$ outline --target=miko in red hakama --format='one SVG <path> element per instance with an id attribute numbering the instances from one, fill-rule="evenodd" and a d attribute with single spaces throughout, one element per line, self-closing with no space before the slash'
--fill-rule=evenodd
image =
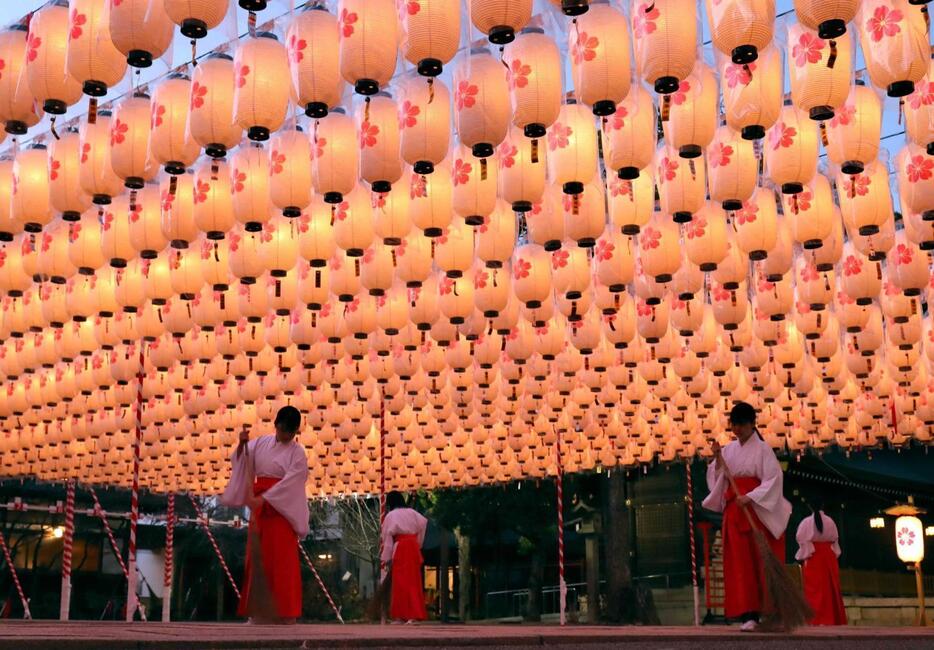
<path id="1" fill-rule="evenodd" d="M 425 620 L 427 616 L 422 585 L 422 566 L 423 560 L 420 548 L 420 543 L 417 534 L 401 534 L 394 537 L 395 547 L 392 559 L 391 570 L 391 594 L 390 617 L 396 620 Z"/>
<path id="2" fill-rule="evenodd" d="M 297 536 L 290 523 L 268 503 L 264 503 L 258 512 L 252 512 L 250 521 L 243 586 L 237 612 L 238 616 L 250 616 L 249 605 L 255 567 L 252 566 L 254 553 L 252 546 L 254 540 L 259 540 L 262 566 L 267 586 L 274 601 L 277 617 L 285 619 L 300 618 L 302 609 L 302 589 Z M 281 479 L 261 476 L 256 478 L 253 488 L 254 496 L 260 496 Z"/>
<path id="3" fill-rule="evenodd" d="M 803 565 L 802 575 L 805 596 L 815 615 L 810 621 L 810 625 L 847 625 L 847 618 L 841 591 L 838 560 L 841 550 L 838 542 L 839 536 L 835 521 L 818 509 L 800 523 L 796 536 L 799 547 L 796 557 Z M 820 531 L 817 525 L 816 517 L 820 517 Z"/>

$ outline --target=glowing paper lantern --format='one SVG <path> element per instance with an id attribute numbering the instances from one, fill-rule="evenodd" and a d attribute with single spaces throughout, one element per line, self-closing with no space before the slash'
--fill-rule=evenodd
<path id="1" fill-rule="evenodd" d="M 757 0 L 753 2 L 711 0 L 707 0 L 706 5 L 707 15 L 710 22 L 712 44 L 723 54 L 730 55 L 733 63 L 741 65 L 750 63 L 757 60 L 759 51 L 769 45 L 772 39 L 775 10 L 774 0 Z"/>
<path id="2" fill-rule="evenodd" d="M 236 200 L 233 202 L 234 218 L 245 225 L 246 230 L 256 232 L 260 230 L 262 225 L 268 221 L 271 216 L 270 203 L 271 165 L 270 156 L 260 144 L 239 147 L 229 160 L 229 166 L 231 190 Z"/>
<path id="3" fill-rule="evenodd" d="M 910 515 L 904 515 L 897 518 L 895 524 L 896 548 L 899 559 L 903 562 L 910 564 L 920 563 L 924 557 L 924 536 L 922 523 L 917 517 Z"/>
<path id="4" fill-rule="evenodd" d="M 110 163 L 114 173 L 123 180 L 126 187 L 133 189 L 141 188 L 152 172 L 149 168 L 149 142 L 151 130 L 151 105 L 149 96 L 141 92 L 119 102 L 115 108 L 110 125 Z"/>
<path id="5" fill-rule="evenodd" d="M 856 17 L 856 24 L 859 30 L 860 42 L 866 61 L 866 66 L 871 82 L 880 90 L 885 89 L 889 97 L 904 97 L 914 92 L 914 84 L 926 74 L 929 63 L 929 30 L 922 5 L 914 4 L 908 0 L 870 0 L 862 3 Z"/>
<path id="6" fill-rule="evenodd" d="M 696 158 L 702 155 L 704 148 L 712 141 L 716 127 L 718 96 L 717 83 L 712 70 L 703 64 L 697 66 L 688 78 L 680 82 L 677 90 L 662 100 L 670 106 L 668 119 L 663 121 L 666 144 L 677 149 L 681 158 Z M 666 111 L 663 107 L 663 118 Z"/>
<path id="7" fill-rule="evenodd" d="M 334 227 L 334 239 L 337 246 L 345 251 L 348 257 L 354 258 L 363 256 L 365 250 L 370 247 L 374 238 L 372 208 L 368 192 L 359 185 L 354 191 L 347 195 L 342 203 L 335 205 L 331 205 Z"/>
<path id="8" fill-rule="evenodd" d="M 432 0 L 428 2 L 419 1 L 413 4 L 401 4 L 399 9 L 401 28 L 401 53 L 410 63 L 415 64 L 420 75 L 434 77 L 440 75 L 444 65 L 452 59 L 457 51 L 460 38 L 460 3 L 456 0 Z"/>
<path id="9" fill-rule="evenodd" d="M 69 105 L 74 104 L 81 96 L 81 84 L 66 71 L 66 51 L 69 40 L 69 11 L 67 2 L 56 2 L 46 6 L 32 14 L 29 26 L 29 37 L 27 44 L 26 72 L 30 90 L 37 101 L 41 103 L 44 111 L 54 115 L 64 114 Z"/>
<path id="10" fill-rule="evenodd" d="M 835 110 L 843 106 L 849 91 L 852 74 L 852 43 L 847 33 L 828 42 L 823 40 L 812 30 L 797 23 L 789 25 L 788 40 L 791 48 L 788 63 L 794 104 L 803 111 L 808 111 L 811 120 L 828 120 L 834 116 Z"/>
<path id="11" fill-rule="evenodd" d="M 633 180 L 638 177 L 640 169 L 644 169 L 650 165 L 656 145 L 656 114 L 651 95 L 638 84 L 634 84 L 621 104 L 617 106 L 614 114 L 603 119 L 602 124 L 603 151 L 604 161 L 608 168 L 615 171 L 621 180 Z"/>
<path id="12" fill-rule="evenodd" d="M 164 166 L 165 171 L 171 174 L 182 174 L 187 166 L 191 165 L 200 154 L 200 146 L 188 132 L 191 85 L 189 78 L 181 73 L 174 73 L 156 87 L 151 99 L 150 138 L 151 155 L 156 161 Z"/>
<path id="13" fill-rule="evenodd" d="M 233 195 L 228 165 L 222 161 L 203 161 L 197 168 L 194 175 L 192 189 L 194 224 L 211 239 L 223 239 L 226 232 L 230 230 L 234 223 Z"/>
<path id="14" fill-rule="evenodd" d="M 504 48 L 503 60 L 507 68 L 507 81 L 513 113 L 513 124 L 523 130 L 527 138 L 540 138 L 544 136 L 547 128 L 557 119 L 560 108 L 561 92 L 561 70 L 560 55 L 554 42 L 539 28 L 528 27 L 521 34 Z"/>
<path id="15" fill-rule="evenodd" d="M 100 97 L 106 94 L 108 88 L 117 84 L 124 76 L 127 66 L 126 59 L 115 46 L 111 37 L 110 24 L 111 3 L 102 3 L 95 0 L 74 0 L 70 3 L 69 26 L 69 40 L 66 52 L 66 61 L 68 72 L 82 85 L 83 93 L 93 97 Z"/>
<path id="16" fill-rule="evenodd" d="M 703 206 L 706 183 L 705 165 L 698 161 L 681 159 L 675 150 L 665 144 L 658 148 L 655 156 L 656 178 L 662 211 L 671 215 L 675 223 L 685 223 L 691 220 L 692 214 Z"/>
<path id="17" fill-rule="evenodd" d="M 846 33 L 846 23 L 850 22 L 855 16 L 859 6 L 858 0 L 838 0 L 834 2 L 824 2 L 820 0 L 794 0 L 794 8 L 799 22 L 809 28 L 818 31 L 818 36 L 822 39 L 836 38 Z"/>
<path id="18" fill-rule="evenodd" d="M 633 180 L 610 179 L 608 190 L 609 215 L 612 222 L 626 235 L 633 235 L 638 234 L 641 228 L 651 219 L 654 207 L 655 187 L 653 166 L 649 165 Z"/>
<path id="19" fill-rule="evenodd" d="M 15 157 L 12 169 L 13 182 L 11 197 L 11 215 L 14 220 L 18 221 L 23 229 L 33 233 L 38 232 L 52 220 L 53 214 L 51 209 L 49 193 L 50 175 L 48 153 L 45 145 L 35 144 L 28 148 L 20 150 Z"/>
<path id="20" fill-rule="evenodd" d="M 573 83 L 578 100 L 590 107 L 596 116 L 610 116 L 616 112 L 617 104 L 625 98 L 630 90 L 630 39 L 628 26 L 623 13 L 605 3 L 598 3 L 577 20 L 574 29 L 568 29 L 568 50 L 571 55 Z"/>
<path id="21" fill-rule="evenodd" d="M 18 135 L 25 134 L 28 127 L 35 125 L 41 117 L 41 107 L 37 106 L 27 80 L 26 64 L 28 49 L 25 25 L 17 24 L 0 32 L 0 60 L 5 61 L 4 73 L 0 78 L 0 120 L 5 123 L 6 132 Z"/>
<path id="22" fill-rule="evenodd" d="M 850 175 L 839 172 L 836 180 L 838 200 L 843 219 L 851 236 L 855 233 L 865 236 L 876 235 L 885 223 L 892 221 L 892 203 L 888 185 L 888 173 L 885 165 L 876 159 L 862 173 Z"/>
<path id="23" fill-rule="evenodd" d="M 925 219 L 931 220 L 931 216 L 934 211 L 934 189 L 931 181 L 934 176 L 934 156 L 914 143 L 909 143 L 901 149 L 896 157 L 895 163 L 897 174 L 899 193 L 907 209 L 912 212 L 922 214 Z"/>
<path id="24" fill-rule="evenodd" d="M 159 186 L 153 183 L 149 183 L 132 198 L 128 206 L 129 233 L 130 241 L 134 249 L 145 259 L 150 259 L 156 257 L 158 253 L 164 249 L 168 243 L 162 231 L 161 224 L 161 214 L 160 191 Z"/>
<path id="25" fill-rule="evenodd" d="M 915 92 L 906 98 L 903 106 L 906 132 L 912 141 L 922 147 L 926 147 L 929 154 L 934 154 L 934 62 L 925 77 L 915 84 Z"/>
<path id="26" fill-rule="evenodd" d="M 258 32 L 256 37 L 245 40 L 237 50 L 234 60 L 235 83 L 233 101 L 235 122 L 246 131 L 249 138 L 256 141 L 267 140 L 271 132 L 278 130 L 284 122 L 288 108 L 290 91 L 288 54 L 285 47 L 278 41 L 275 35 L 269 32 Z"/>
<path id="27" fill-rule="evenodd" d="M 180 26 L 180 32 L 185 36 L 192 39 L 204 38 L 210 30 L 220 25 L 226 15 L 229 4 L 226 0 L 165 0 L 165 10 L 170 19 L 176 24 Z"/>
<path id="28" fill-rule="evenodd" d="M 551 293 L 551 254 L 547 253 L 542 247 L 534 244 L 525 244 L 517 249 L 512 268 L 514 295 L 529 308 L 538 308 Z"/>
<path id="29" fill-rule="evenodd" d="M 782 195 L 783 209 L 786 221 L 790 223 L 792 236 L 808 251 L 823 246 L 823 241 L 830 236 L 832 221 L 835 215 L 830 185 L 826 177 L 821 174 L 816 174 L 800 194 Z"/>
<path id="30" fill-rule="evenodd" d="M 114 45 L 127 59 L 128 65 L 139 68 L 150 67 L 154 59 L 162 56 L 170 47 L 174 29 L 174 25 L 166 12 L 166 8 L 164 2 L 151 2 L 147 0 L 122 0 L 110 3 L 110 35 Z"/>
<path id="31" fill-rule="evenodd" d="M 735 213 L 734 218 L 737 246 L 754 261 L 760 261 L 766 258 L 769 252 L 775 246 L 777 239 L 777 214 L 774 195 L 771 191 L 764 188 L 759 188 L 751 199 L 743 203 L 742 208 Z"/>
<path id="32" fill-rule="evenodd" d="M 292 85 L 292 97 L 304 110 L 309 117 L 320 118 L 326 116 L 329 109 L 340 103 L 344 82 L 340 74 L 339 47 L 340 26 L 336 17 L 323 5 L 309 4 L 291 20 L 286 33 L 286 44 L 288 51 Z"/>
<path id="33" fill-rule="evenodd" d="M 492 156 L 495 149 L 505 138 L 510 122 L 510 107 L 506 75 L 501 63 L 491 55 L 487 48 L 472 48 L 469 57 L 465 57 L 456 67 L 453 75 L 455 123 L 461 142 L 471 148 L 473 155 L 480 158 Z"/>
<path id="34" fill-rule="evenodd" d="M 546 167 L 544 157 L 544 152 L 540 150 L 540 143 L 536 140 L 529 141 L 518 128 L 513 128 L 498 149 L 499 163 L 498 177 L 500 197 L 510 203 L 516 212 L 529 212 L 534 204 L 540 202 L 545 187 Z"/>
<path id="35" fill-rule="evenodd" d="M 403 87 L 399 108 L 398 120 L 401 137 L 401 154 L 404 161 L 412 166 L 416 174 L 432 174 L 435 165 L 439 164 L 448 153 L 450 133 L 450 93 L 442 81 L 433 79 L 428 81 L 413 79 Z"/>
<path id="36" fill-rule="evenodd" d="M 304 209 L 310 204 L 312 189 L 312 172 L 311 147 L 308 139 L 300 129 L 282 130 L 273 136 L 269 146 L 269 174 L 270 198 L 273 204 L 282 211 L 283 216 L 291 218 L 299 217 Z"/>
<path id="37" fill-rule="evenodd" d="M 577 195 L 584 191 L 584 186 L 594 178 L 597 166 L 597 141 L 592 115 L 583 105 L 570 103 L 563 105 L 556 122 L 550 126 L 546 139 L 548 151 L 547 157 L 550 182 L 561 185 L 565 193 Z"/>
<path id="38" fill-rule="evenodd" d="M 707 169 L 710 200 L 720 202 L 724 210 L 738 210 L 743 202 L 751 197 L 756 185 L 757 175 L 757 164 L 752 143 L 744 139 L 728 126 L 722 126 L 717 129 L 714 139 L 707 148 Z"/>
<path id="39" fill-rule="evenodd" d="M 512 257 L 516 240 L 517 230 L 517 219 L 505 202 L 500 201 L 490 215 L 486 216 L 482 224 L 475 230 L 477 258 L 490 268 L 501 268 Z"/>
<path id="40" fill-rule="evenodd" d="M 718 264 L 726 257 L 727 251 L 726 219 L 722 209 L 718 206 L 708 202 L 684 228 L 684 243 L 688 260 L 692 263 L 697 265 L 701 271 L 706 272 L 716 270 Z"/>
<path id="41" fill-rule="evenodd" d="M 189 131 L 193 139 L 204 149 L 206 154 L 214 158 L 223 158 L 226 154 L 227 150 L 239 144 L 243 131 L 234 120 L 234 102 L 235 74 L 233 60 L 229 55 L 221 53 L 212 53 L 198 64 L 193 70 L 190 96 Z"/>
<path id="42" fill-rule="evenodd" d="M 533 4 L 532 0 L 470 0 L 470 16 L 474 26 L 481 32 L 487 35 L 491 43 L 498 45 L 504 45 L 514 40 L 516 32 L 522 29 L 529 21 L 532 14 Z"/>
<path id="43" fill-rule="evenodd" d="M 646 275 L 655 279 L 659 283 L 666 283 L 671 281 L 674 274 L 680 264 L 680 257 L 678 253 L 680 242 L 680 235 L 676 225 L 660 213 L 656 213 L 649 225 L 642 229 L 638 239 L 639 247 L 639 258 L 642 270 Z"/>
<path id="44" fill-rule="evenodd" d="M 780 120 L 770 128 L 767 142 L 764 147 L 766 166 L 770 177 L 775 184 L 780 186 L 783 194 L 797 194 L 803 191 L 803 186 L 812 179 L 816 171 L 818 143 L 817 129 L 813 122 L 805 117 L 804 113 L 792 106 L 785 105 L 782 109 Z"/>
<path id="45" fill-rule="evenodd" d="M 398 37 L 398 23 L 393 0 L 341 0 L 338 6 L 340 34 L 339 48 L 341 74 L 347 82 L 354 85 L 355 92 L 364 95 L 373 95 L 389 82 L 395 72 Z"/>
<path id="46" fill-rule="evenodd" d="M 632 23 L 633 45 L 636 61 L 636 66 L 644 80 L 653 85 L 656 92 L 662 94 L 676 92 L 679 82 L 687 77 L 694 67 L 696 56 L 697 26 L 696 4 L 687 0 L 665 0 L 661 2 L 644 2 L 640 0 L 633 0 L 630 6 L 630 18 Z"/>

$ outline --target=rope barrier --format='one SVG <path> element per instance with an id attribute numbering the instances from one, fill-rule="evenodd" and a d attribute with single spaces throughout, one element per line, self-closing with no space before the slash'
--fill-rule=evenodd
<path id="1" fill-rule="evenodd" d="M 5 539 L 0 531 L 0 545 L 7 564 L 9 568 L 17 593 L 24 609 L 24 619 L 28 620 L 32 620 L 29 604 L 24 592 L 13 564 L 11 554 Z"/>
<path id="2" fill-rule="evenodd" d="M 204 517 L 201 510 L 193 496 L 189 494 L 189 498 L 197 514 L 199 523 L 206 534 L 212 546 L 222 568 L 238 599 L 241 597 L 239 589 L 220 550 L 219 546 Z"/>
<path id="3" fill-rule="evenodd" d="M 329 603 L 337 618 L 340 623 L 344 625 L 344 621 L 341 615 L 340 610 L 335 603 L 324 583 L 317 571 L 301 541 L 298 541 L 298 546 L 306 564 L 312 573 L 314 577 Z"/>

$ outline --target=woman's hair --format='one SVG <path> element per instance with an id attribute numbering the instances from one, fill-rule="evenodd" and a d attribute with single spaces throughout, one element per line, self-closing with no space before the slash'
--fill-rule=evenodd
<path id="1" fill-rule="evenodd" d="M 276 427 L 281 429 L 286 433 L 293 434 L 297 432 L 301 423 L 301 415 L 298 409 L 292 406 L 283 406 L 278 412 L 274 423 Z"/>
<path id="2" fill-rule="evenodd" d="M 821 512 L 823 505 L 821 499 L 817 497 L 812 497 L 807 502 L 809 507 L 812 511 L 816 528 L 819 533 L 822 533 L 824 528 L 823 518 Z"/>
<path id="3" fill-rule="evenodd" d="M 387 512 L 398 508 L 402 508 L 406 507 L 405 497 L 399 491 L 392 491 L 387 494 L 385 503 Z"/>
<path id="4" fill-rule="evenodd" d="M 756 412 L 754 407 L 745 402 L 736 402 L 730 411 L 729 420 L 731 424 L 752 424 L 754 427 L 756 423 Z"/>

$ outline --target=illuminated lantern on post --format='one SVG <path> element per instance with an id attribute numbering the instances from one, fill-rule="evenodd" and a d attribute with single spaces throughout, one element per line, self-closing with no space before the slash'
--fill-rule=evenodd
<path id="1" fill-rule="evenodd" d="M 221 53 L 211 53 L 192 70 L 189 110 L 189 131 L 193 139 L 203 148 L 208 156 L 215 158 L 223 158 L 226 154 L 227 150 L 239 144 L 242 136 L 242 130 L 234 120 L 234 97 L 235 77 L 233 60 L 229 55 Z"/>
<path id="2" fill-rule="evenodd" d="M 689 0 L 670 0 L 656 1 L 632 0 L 630 14 L 634 43 L 636 66 L 644 80 L 653 85 L 656 93 L 667 94 L 677 91 L 679 83 L 692 72 L 696 59 L 697 37 L 697 4 Z"/>
<path id="3" fill-rule="evenodd" d="M 359 106 L 355 116 L 360 162 L 360 179 L 370 183 L 373 191 L 382 193 L 391 191 L 392 184 L 402 178 L 403 166 L 400 154 L 400 145 L 401 137 L 397 105 L 388 93 L 380 92 Z"/>
<path id="4" fill-rule="evenodd" d="M 28 50 L 25 25 L 16 24 L 0 32 L 0 59 L 5 63 L 2 76 L 0 76 L 0 121 L 4 122 L 6 132 L 16 135 L 25 134 L 28 128 L 37 124 L 42 114 L 40 107 L 31 93 L 27 79 L 26 62 Z"/>
<path id="5" fill-rule="evenodd" d="M 889 97 L 902 97 L 910 95 L 914 92 L 916 82 L 920 81 L 928 70 L 930 55 L 929 29 L 924 5 L 910 0 L 869 0 L 861 3 L 856 19 L 861 45 L 870 79 L 874 86 L 887 92 Z"/>
<path id="6" fill-rule="evenodd" d="M 540 150 L 540 144 L 537 140 L 529 141 L 518 128 L 513 128 L 498 149 L 499 161 L 498 180 L 500 197 L 511 204 L 513 209 L 518 212 L 529 212 L 534 204 L 540 202 L 545 188 L 546 168 L 544 152 Z"/>
<path id="7" fill-rule="evenodd" d="M 846 101 L 852 77 L 852 44 L 848 34 L 826 42 L 812 30 L 796 22 L 789 25 L 788 39 L 790 52 L 788 62 L 792 96 L 795 105 L 802 111 L 807 111 L 812 120 L 829 120 Z"/>
<path id="8" fill-rule="evenodd" d="M 50 174 L 47 148 L 41 144 L 35 144 L 16 153 L 12 169 L 13 181 L 11 200 L 11 216 L 26 231 L 32 233 L 40 232 L 53 218 L 49 194 Z"/>
<path id="9" fill-rule="evenodd" d="M 178 25 L 183 36 L 192 39 L 200 39 L 207 36 L 208 31 L 220 25 L 226 15 L 230 3 L 226 0 L 165 0 L 166 13 L 173 22 Z"/>
<path id="10" fill-rule="evenodd" d="M 269 181 L 270 197 L 273 204 L 282 210 L 283 216 L 296 219 L 311 202 L 312 180 L 311 147 L 308 139 L 299 128 L 282 130 L 274 135 L 269 146 Z"/>
<path id="11" fill-rule="evenodd" d="M 412 80 L 403 87 L 401 104 L 399 106 L 398 118 L 401 135 L 401 154 L 404 161 L 413 166 L 414 173 L 425 175 L 432 173 L 435 166 L 445 159 L 449 149 L 450 127 L 450 94 L 443 82 L 439 80 L 424 81 L 416 78 Z"/>
<path id="12" fill-rule="evenodd" d="M 417 66 L 418 74 L 429 77 L 436 77 L 440 75 L 444 65 L 452 59 L 457 51 L 460 38 L 460 0 L 432 0 L 428 2 L 417 2 L 414 6 L 409 4 L 401 4 L 399 10 L 401 26 L 401 51 L 406 60 Z"/>
<path id="13" fill-rule="evenodd" d="M 710 23 L 712 44 L 722 53 L 730 56 L 733 63 L 740 65 L 748 64 L 757 60 L 759 51 L 769 45 L 772 39 L 775 16 L 775 0 L 755 0 L 751 2 L 740 0 L 707 0 L 706 5 L 708 19 Z"/>
<path id="14" fill-rule="evenodd" d="M 550 181 L 561 185 L 565 194 L 580 195 L 584 190 L 584 186 L 594 178 L 597 167 L 597 140 L 592 115 L 584 106 L 574 103 L 563 104 L 556 122 L 549 128 L 547 136 L 547 158 Z"/>
<path id="15" fill-rule="evenodd" d="M 573 80 L 576 95 L 579 101 L 590 107 L 596 116 L 611 116 L 616 112 L 617 104 L 625 98 L 630 90 L 630 36 L 626 19 L 622 12 L 605 2 L 594 4 L 588 12 L 576 20 L 574 29 L 568 29 L 568 50 L 571 55 Z"/>
<path id="16" fill-rule="evenodd" d="M 356 93 L 363 95 L 373 95 L 390 82 L 395 71 L 397 55 L 398 33 L 398 20 L 393 0 L 341 0 L 338 5 L 340 34 L 339 50 L 341 74 L 347 82 L 353 84 Z"/>
<path id="17" fill-rule="evenodd" d="M 817 125 L 806 117 L 804 113 L 793 106 L 787 105 L 782 108 L 780 119 L 769 130 L 768 140 L 764 146 L 766 167 L 770 177 L 775 184 L 780 186 L 783 194 L 799 194 L 816 173 L 818 149 Z"/>
<path id="18" fill-rule="evenodd" d="M 150 144 L 152 157 L 170 174 L 178 175 L 184 173 L 186 167 L 194 163 L 200 152 L 200 146 L 188 132 L 191 83 L 187 76 L 179 73 L 174 73 L 156 87 L 151 100 L 151 126 Z"/>
<path id="19" fill-rule="evenodd" d="M 313 118 L 321 118 L 328 114 L 328 110 L 340 103 L 344 82 L 340 74 L 339 49 L 340 26 L 336 17 L 327 11 L 326 5 L 307 3 L 304 10 L 295 14 L 286 31 L 286 43 L 291 71 L 292 97 L 304 110 L 306 115 Z"/>
<path id="20" fill-rule="evenodd" d="M 757 140 L 765 137 L 766 130 L 772 126 L 780 114 L 783 94 L 782 61 L 781 51 L 775 46 L 771 46 L 760 52 L 756 62 L 743 65 L 733 63 L 724 57 L 721 61 L 721 88 L 727 125 L 741 133 L 742 138 L 748 140 Z"/>
<path id="21" fill-rule="evenodd" d="M 111 150 L 110 161 L 114 173 L 123 180 L 126 187 L 139 190 L 153 170 L 149 170 L 149 143 L 151 128 L 151 105 L 149 96 L 142 93 L 136 93 L 116 105 L 110 125 L 110 146 Z"/>
<path id="22" fill-rule="evenodd" d="M 606 166 L 617 173 L 618 177 L 623 180 L 635 180 L 639 175 L 639 170 L 644 169 L 650 165 L 656 146 L 656 114 L 651 95 L 638 84 L 633 84 L 628 95 L 617 107 L 613 115 L 605 117 L 602 121 L 603 155 Z"/>
<path id="23" fill-rule="evenodd" d="M 845 105 L 838 109 L 834 117 L 828 124 L 826 149 L 829 158 L 834 164 L 839 165 L 844 174 L 859 174 L 868 163 L 875 159 L 879 151 L 882 110 L 881 103 L 875 92 L 858 80 L 851 90 Z"/>
<path id="24" fill-rule="evenodd" d="M 121 0 L 121 2 L 110 2 L 110 36 L 116 48 L 125 55 L 130 66 L 141 68 L 150 67 L 155 59 L 163 55 L 171 45 L 174 29 L 174 25 L 167 14 L 164 2 L 153 2 L 149 0 Z"/>
<path id="25" fill-rule="evenodd" d="M 469 55 L 458 64 L 453 74 L 455 119 L 456 130 L 462 143 L 470 148 L 475 157 L 482 158 L 492 156 L 495 149 L 505 138 L 510 124 L 510 104 L 506 76 L 502 63 L 491 55 L 487 48 L 472 48 Z"/>
<path id="26" fill-rule="evenodd" d="M 69 12 L 68 3 L 63 0 L 57 0 L 32 14 L 29 24 L 28 54 L 26 60 L 26 71 L 30 90 L 45 112 L 54 115 L 64 114 L 68 106 L 76 103 L 81 96 L 81 84 L 68 73 L 66 67 L 66 52 L 69 41 Z"/>
<path id="27" fill-rule="evenodd" d="M 117 84 L 124 76 L 127 66 L 126 59 L 115 46 L 111 38 L 110 23 L 111 3 L 94 0 L 70 0 L 69 41 L 66 50 L 66 61 L 68 72 L 79 82 L 83 84 L 83 92 L 92 97 L 101 97 L 106 95 L 108 88 Z"/>
<path id="28" fill-rule="evenodd" d="M 527 138 L 540 138 L 544 136 L 548 127 L 557 119 L 560 108 L 562 87 L 560 54 L 556 45 L 541 28 L 530 27 L 523 30 L 521 34 L 504 48 L 503 61 L 507 68 L 507 81 L 513 113 L 513 124 L 522 129 Z"/>
<path id="29" fill-rule="evenodd" d="M 237 50 L 234 60 L 235 81 L 233 102 L 234 108 L 234 121 L 247 132 L 249 139 L 256 141 L 269 140 L 270 133 L 279 129 L 284 122 L 289 104 L 290 92 L 288 55 L 286 49 L 271 32 L 258 32 L 256 37 L 245 40 Z"/>
<path id="30" fill-rule="evenodd" d="M 726 125 L 718 127 L 713 141 L 707 148 L 708 179 L 710 199 L 720 203 L 724 210 L 739 210 L 742 206 L 742 202 L 750 199 L 756 186 L 758 166 L 753 145 L 750 141 L 744 139 L 735 131 Z"/>

